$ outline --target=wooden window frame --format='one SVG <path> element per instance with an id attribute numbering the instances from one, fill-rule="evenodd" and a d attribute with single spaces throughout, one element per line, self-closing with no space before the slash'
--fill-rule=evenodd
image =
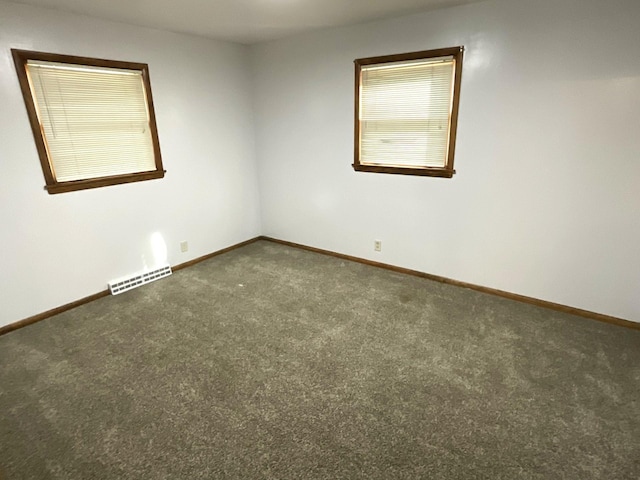
<path id="1" fill-rule="evenodd" d="M 394 174 L 426 176 L 450 178 L 456 173 L 454 169 L 454 160 L 461 82 L 464 46 L 458 46 L 456 47 L 446 48 L 382 56 L 355 59 L 355 123 L 354 162 L 352 166 L 355 171 Z M 373 165 L 360 162 L 360 142 L 361 136 L 360 113 L 360 104 L 361 72 L 363 66 L 374 65 L 397 62 L 428 59 L 452 56 L 455 60 L 454 81 L 447 159 L 445 167 L 405 167 L 398 165 Z"/>
<path id="2" fill-rule="evenodd" d="M 12 49 L 12 53 L 18 78 L 39 157 L 46 184 L 45 188 L 49 194 L 53 194 L 121 184 L 162 178 L 166 172 L 163 168 L 159 143 L 148 68 L 147 64 L 50 53 Z M 133 70 L 141 72 L 142 79 L 146 97 L 150 131 L 155 162 L 155 170 L 71 181 L 57 181 L 53 172 L 46 145 L 46 140 L 38 118 L 35 102 L 30 87 L 27 72 L 27 64 L 28 60 L 44 61 L 76 65 Z"/>

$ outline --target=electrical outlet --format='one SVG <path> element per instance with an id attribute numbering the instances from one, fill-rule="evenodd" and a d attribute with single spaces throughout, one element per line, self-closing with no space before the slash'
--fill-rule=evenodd
<path id="1" fill-rule="evenodd" d="M 183 241 L 181 242 L 180 243 L 180 249 L 183 253 L 188 251 L 188 243 L 187 241 Z"/>
<path id="2" fill-rule="evenodd" d="M 383 243 L 379 240 L 375 240 L 374 243 L 374 251 L 379 252 L 381 252 L 382 244 Z"/>

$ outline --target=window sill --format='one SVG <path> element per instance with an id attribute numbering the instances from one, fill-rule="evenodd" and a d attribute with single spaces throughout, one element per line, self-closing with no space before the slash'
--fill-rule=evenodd
<path id="1" fill-rule="evenodd" d="M 451 178 L 455 174 L 455 170 L 435 167 L 402 167 L 390 166 L 372 165 L 352 164 L 355 171 L 378 173 L 395 174 L 421 176 L 426 176 L 446 178 Z"/>
<path id="2" fill-rule="evenodd" d="M 155 171 L 122 175 L 102 177 L 92 179 L 62 182 L 58 182 L 50 185 L 46 185 L 45 188 L 49 194 L 54 194 L 101 187 L 162 178 L 167 171 L 161 170 Z"/>

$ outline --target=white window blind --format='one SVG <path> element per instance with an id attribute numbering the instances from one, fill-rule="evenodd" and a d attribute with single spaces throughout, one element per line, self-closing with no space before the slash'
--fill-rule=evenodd
<path id="1" fill-rule="evenodd" d="M 409 61 L 361 66 L 359 119 L 360 123 L 360 163 L 370 165 L 413 167 L 446 167 L 448 155 L 453 98 L 455 59 L 451 56 Z"/>
<path id="2" fill-rule="evenodd" d="M 60 182 L 152 171 L 156 168 L 145 90 L 141 71 L 30 60 L 26 65 L 31 90 L 55 180 Z"/>

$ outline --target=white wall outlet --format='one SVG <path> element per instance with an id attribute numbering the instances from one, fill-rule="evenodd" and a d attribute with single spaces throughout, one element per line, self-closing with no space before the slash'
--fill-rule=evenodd
<path id="1" fill-rule="evenodd" d="M 181 242 L 180 243 L 180 249 L 182 253 L 187 252 L 189 247 L 188 248 L 188 243 L 187 241 L 183 241 Z"/>
<path id="2" fill-rule="evenodd" d="M 374 251 L 379 252 L 381 252 L 382 244 L 383 243 L 379 240 L 374 240 Z"/>

